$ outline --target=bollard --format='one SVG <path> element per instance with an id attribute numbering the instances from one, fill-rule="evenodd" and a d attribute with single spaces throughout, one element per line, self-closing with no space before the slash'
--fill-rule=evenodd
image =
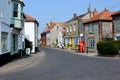
<path id="1" fill-rule="evenodd" d="M 86 54 L 88 54 L 88 47 L 86 47 Z"/>

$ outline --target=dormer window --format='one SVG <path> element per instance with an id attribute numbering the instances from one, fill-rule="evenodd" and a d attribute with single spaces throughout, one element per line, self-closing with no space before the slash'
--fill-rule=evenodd
<path id="1" fill-rule="evenodd" d="M 18 17 L 18 4 L 15 3 L 14 6 L 13 11 L 13 15 L 14 17 Z"/>

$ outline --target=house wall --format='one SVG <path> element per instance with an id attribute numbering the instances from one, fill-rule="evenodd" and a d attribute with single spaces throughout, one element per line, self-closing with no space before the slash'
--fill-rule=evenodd
<path id="1" fill-rule="evenodd" d="M 25 34 L 25 38 L 26 38 L 33 43 L 33 48 L 31 52 L 35 52 L 35 29 L 34 24 L 35 26 L 34 22 L 25 22 L 25 28 L 24 26 Z"/>
<path id="2" fill-rule="evenodd" d="M 58 43 L 62 43 L 62 38 L 60 39 L 59 37 L 59 41 L 58 38 L 59 33 L 62 33 L 63 28 L 58 24 L 56 25 L 55 26 L 50 32 L 50 40 L 51 44 L 50 42 L 51 47 L 53 47 L 57 44 L 56 39 L 57 41 L 58 39 Z"/>
<path id="3" fill-rule="evenodd" d="M 43 33 L 41 34 L 42 46 L 46 46 L 46 42 L 47 44 L 46 40 L 47 42 L 46 37 L 47 36 L 46 33 Z"/>
<path id="4" fill-rule="evenodd" d="M 88 47 L 89 47 L 88 50 L 89 48 L 89 52 L 97 52 L 97 44 L 98 42 L 103 40 L 107 40 L 107 38 L 111 38 L 110 39 L 113 37 L 112 34 L 113 36 L 112 31 L 112 23 L 111 22 L 103 21 L 102 22 L 100 21 L 98 22 L 94 22 L 85 24 L 85 48 Z M 95 46 L 91 47 L 90 43 L 91 45 L 90 39 L 94 39 L 93 44 Z M 92 28 L 92 32 L 90 32 L 91 26 Z"/>
<path id="5" fill-rule="evenodd" d="M 113 24 L 114 36 L 115 41 L 116 40 L 120 40 L 120 16 L 118 15 L 114 16 L 113 17 Z"/>
<path id="6" fill-rule="evenodd" d="M 47 33 L 46 38 L 47 39 L 46 42 L 47 46 L 51 46 L 51 40 L 50 33 Z"/>
<path id="7" fill-rule="evenodd" d="M 72 21 L 66 22 L 65 25 L 66 26 L 65 31 L 66 29 L 65 34 L 65 47 L 76 47 L 74 46 L 77 45 L 78 41 L 78 20 L 74 20 Z M 68 46 L 68 45 L 69 45 L 70 46 Z"/>
<path id="8" fill-rule="evenodd" d="M 24 49 L 24 35 L 25 37 L 24 33 L 24 29 L 23 27 L 18 36 L 18 50 L 20 50 Z"/>
<path id="9" fill-rule="evenodd" d="M 34 32 L 35 36 L 35 46 L 37 49 L 38 45 L 38 25 L 35 23 L 34 22 L 35 34 Z"/>
<path id="10" fill-rule="evenodd" d="M 112 26 L 112 22 L 102 22 L 102 40 L 111 39 L 113 38 L 113 33 Z"/>
<path id="11" fill-rule="evenodd" d="M 95 23 L 91 23 L 85 24 L 85 50 L 88 46 L 89 48 L 88 47 L 89 51 L 90 52 L 96 52 L 97 46 L 96 45 L 99 40 L 99 23 L 97 22 Z M 95 46 L 91 47 L 90 42 L 90 41 L 88 40 L 93 39 L 94 39 L 94 43 L 92 44 Z M 90 30 L 89 32 L 90 29 L 90 26 L 94 27 L 91 29 L 93 29 L 91 34 Z"/>
<path id="12" fill-rule="evenodd" d="M 11 18 L 10 13 L 10 3 L 9 5 L 8 0 L 0 0 L 0 45 L 1 43 L 0 48 L 0 55 L 8 53 L 11 51 L 11 46 L 10 39 L 11 41 L 10 36 L 10 32 L 11 30 L 9 26 L 10 26 L 10 19 L 11 21 L 10 16 Z M 2 33 L 5 33 L 6 35 L 6 40 L 4 41 L 3 38 L 1 37 L 3 37 Z M 7 48 L 4 50 L 3 51 L 3 47 L 2 49 L 3 45 Z M 4 42 L 4 44 L 2 43 Z M 5 37 L 4 36 L 4 38 L 5 38 Z"/>
<path id="13" fill-rule="evenodd" d="M 69 36 L 70 37 L 71 36 L 78 35 L 78 20 L 72 20 L 74 21 L 67 22 L 65 23 L 66 29 L 65 36 Z M 74 31 L 74 24 L 76 27 L 76 31 Z M 70 25 L 72 27 L 72 31 L 70 31 Z M 68 31 L 67 33 L 67 29 L 68 27 Z"/>

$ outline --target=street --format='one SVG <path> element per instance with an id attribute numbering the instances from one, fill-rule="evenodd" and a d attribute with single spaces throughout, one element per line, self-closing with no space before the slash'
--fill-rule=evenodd
<path id="1" fill-rule="evenodd" d="M 2 74 L 0 76 L 0 80 L 120 80 L 120 59 L 108 59 L 95 57 L 91 57 L 80 55 L 73 53 L 72 53 L 65 51 L 49 48 L 45 48 L 41 47 L 40 49 L 46 53 L 45 57 L 33 65 L 29 67 L 24 68 L 20 70 L 17 70 L 13 72 Z"/>

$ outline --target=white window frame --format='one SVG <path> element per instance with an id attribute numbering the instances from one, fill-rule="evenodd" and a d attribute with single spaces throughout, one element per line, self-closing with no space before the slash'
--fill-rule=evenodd
<path id="1" fill-rule="evenodd" d="M 73 28 L 74 26 L 74 31 L 76 31 L 76 24 L 74 24 L 74 25 Z"/>
<path id="2" fill-rule="evenodd" d="M 88 40 L 88 44 L 89 48 L 94 48 L 95 44 L 94 41 L 96 40 L 93 38 L 89 38 Z"/>

